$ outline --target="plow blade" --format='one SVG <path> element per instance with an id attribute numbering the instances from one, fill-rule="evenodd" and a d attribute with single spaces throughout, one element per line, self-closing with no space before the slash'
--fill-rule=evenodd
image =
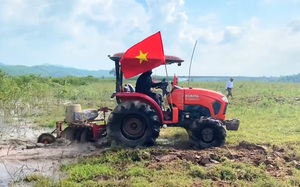
<path id="1" fill-rule="evenodd" d="M 61 137 L 70 141 L 74 141 L 76 138 L 75 133 L 76 135 L 76 128 L 72 127 L 66 127 L 61 133 Z"/>
<path id="2" fill-rule="evenodd" d="M 94 135 L 93 128 L 89 127 L 88 128 L 84 128 L 84 129 L 80 135 L 79 143 L 80 141 L 80 143 L 93 142 L 95 139 Z"/>
<path id="3" fill-rule="evenodd" d="M 90 141 L 93 141 L 93 132 L 92 128 L 86 127 L 80 127 L 71 126 L 67 127 L 62 131 L 61 136 L 63 138 L 70 141 L 75 141 L 83 143 Z"/>
<path id="4" fill-rule="evenodd" d="M 105 126 L 94 125 L 92 126 L 70 126 L 64 129 L 61 133 L 61 137 L 70 141 L 76 141 L 81 143 L 90 142 L 94 142 L 94 141 L 104 137 L 106 134 L 106 130 Z"/>
<path id="5" fill-rule="evenodd" d="M 223 123 L 226 127 L 227 130 L 233 131 L 237 131 L 239 129 L 240 121 L 241 120 L 235 119 L 231 119 L 229 120 L 225 120 Z"/>

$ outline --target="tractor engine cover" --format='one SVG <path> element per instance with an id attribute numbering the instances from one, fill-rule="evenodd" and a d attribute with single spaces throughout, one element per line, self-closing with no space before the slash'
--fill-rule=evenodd
<path id="1" fill-rule="evenodd" d="M 221 93 L 214 91 L 206 89 L 196 88 L 186 88 L 176 87 L 171 93 L 168 98 L 168 103 L 173 104 L 178 107 L 179 111 L 181 111 L 185 114 L 183 118 L 188 119 L 191 115 L 195 117 L 195 119 L 200 119 L 198 118 L 204 116 L 208 117 L 212 117 L 221 121 L 224 121 L 228 102 L 227 98 Z"/>

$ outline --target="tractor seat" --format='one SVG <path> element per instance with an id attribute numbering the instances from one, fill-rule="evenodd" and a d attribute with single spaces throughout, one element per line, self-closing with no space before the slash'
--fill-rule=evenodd
<path id="1" fill-rule="evenodd" d="M 123 92 L 135 92 L 135 88 L 130 84 L 126 84 L 123 86 L 122 87 Z"/>

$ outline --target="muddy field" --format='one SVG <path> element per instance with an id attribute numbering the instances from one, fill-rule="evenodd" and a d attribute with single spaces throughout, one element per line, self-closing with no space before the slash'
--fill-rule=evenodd
<path id="1" fill-rule="evenodd" d="M 111 149 L 108 145 L 96 143 L 90 143 L 80 144 L 62 139 L 51 145 L 45 146 L 41 144 L 36 144 L 37 136 L 44 132 L 50 132 L 52 129 L 41 129 L 31 128 L 29 124 L 20 123 L 17 125 L 4 125 L 0 126 L 0 187 L 7 186 L 13 182 L 19 181 L 29 174 L 41 174 L 57 180 L 60 178 L 60 165 L 64 163 L 73 162 L 80 158 L 100 156 Z M 204 167 L 209 167 L 214 166 L 226 161 L 246 163 L 258 167 L 263 163 L 266 167 L 266 171 L 272 176 L 277 178 L 288 179 L 292 174 L 292 168 L 300 169 L 300 159 L 289 151 L 279 147 L 266 145 L 257 145 L 246 142 L 241 142 L 236 146 L 225 146 L 220 148 L 216 148 L 204 150 L 193 150 L 187 142 L 170 142 L 165 139 L 157 139 L 158 145 L 154 146 L 152 150 L 144 153 L 151 159 L 151 164 L 147 166 L 152 169 L 158 169 L 173 162 L 180 160 L 185 160 Z M 226 184 L 226 182 L 220 181 L 220 185 Z M 26 186 L 22 183 L 18 183 L 19 186 Z"/>
<path id="2" fill-rule="evenodd" d="M 12 139 L 1 141 L 0 150 L 0 171 L 1 169 L 0 177 L 1 181 L 0 186 L 7 186 L 11 182 L 17 181 L 25 177 L 26 175 L 35 173 L 45 175 L 58 180 L 60 176 L 59 167 L 62 163 L 73 162 L 77 159 L 88 157 L 93 157 L 101 155 L 105 152 L 110 151 L 110 147 L 106 146 L 99 147 L 92 143 L 80 144 L 64 141 L 48 146 L 39 145 L 35 148 L 36 145 L 34 139 L 29 140 Z M 293 155 L 287 154 L 283 148 L 255 145 L 245 142 L 241 142 L 238 146 L 224 147 L 198 151 L 190 149 L 188 146 L 179 148 L 167 144 L 165 140 L 158 140 L 159 143 L 164 142 L 163 145 L 157 145 L 149 152 L 144 153 L 152 159 L 151 163 L 148 167 L 152 169 L 158 169 L 173 162 L 180 160 L 185 160 L 204 167 L 210 167 L 219 164 L 225 160 L 236 162 L 241 162 L 250 164 L 256 166 L 263 164 L 267 165 L 267 172 L 272 176 L 279 178 L 289 178 L 292 174 L 291 168 L 295 168 L 300 169 L 299 159 Z M 226 184 L 226 182 L 220 182 L 220 184 Z"/>

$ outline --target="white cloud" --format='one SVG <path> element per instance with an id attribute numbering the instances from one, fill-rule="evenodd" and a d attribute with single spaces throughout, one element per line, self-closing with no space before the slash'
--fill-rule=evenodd
<path id="1" fill-rule="evenodd" d="M 292 34 L 299 33 L 300 31 L 300 18 L 298 19 L 296 19 L 292 21 L 289 23 L 288 23 L 287 27 L 288 25 L 288 29 L 291 35 Z"/>
<path id="2" fill-rule="evenodd" d="M 257 76 L 268 75 L 266 76 L 277 75 L 292 74 L 297 72 L 299 70 L 300 66 L 295 60 L 300 59 L 300 54 L 298 53 L 300 46 L 295 42 L 300 40 L 300 35 L 290 35 L 287 29 L 254 29 L 250 30 L 242 29 L 246 31 L 238 36 L 238 40 L 233 43 L 222 45 L 206 45 L 201 48 L 201 53 L 200 57 L 202 64 L 207 64 L 207 66 L 203 66 L 203 75 L 208 75 L 212 74 L 217 75 L 237 75 L 235 74 L 244 75 Z"/>
<path id="3" fill-rule="evenodd" d="M 179 56 L 187 61 L 180 67 L 169 67 L 168 71 L 170 75 L 176 74 L 183 75 L 188 73 L 189 63 L 194 43 L 198 41 L 192 67 L 192 75 L 281 75 L 298 73 L 300 68 L 298 64 L 300 47 L 298 44 L 300 40 L 300 22 L 297 18 L 287 19 L 285 28 L 281 25 L 268 27 L 259 15 L 252 15 L 246 18 L 240 23 L 230 24 L 223 22 L 217 10 L 209 11 L 205 13 L 191 14 L 191 10 L 186 8 L 188 3 L 183 0 L 147 0 L 143 3 L 132 0 L 92 0 L 56 1 L 50 0 L 40 1 L 13 0 L 9 1 L 1 1 L 0 8 L 0 61 L 9 64 L 22 64 L 29 65 L 45 63 L 52 64 L 57 64 L 86 69 L 111 69 L 113 65 L 106 55 L 123 51 L 148 36 L 160 30 L 161 31 L 166 54 Z M 164 74 L 166 70 L 162 67 L 155 70 L 156 74 Z M 192 10 L 198 10 L 195 5 Z"/>

